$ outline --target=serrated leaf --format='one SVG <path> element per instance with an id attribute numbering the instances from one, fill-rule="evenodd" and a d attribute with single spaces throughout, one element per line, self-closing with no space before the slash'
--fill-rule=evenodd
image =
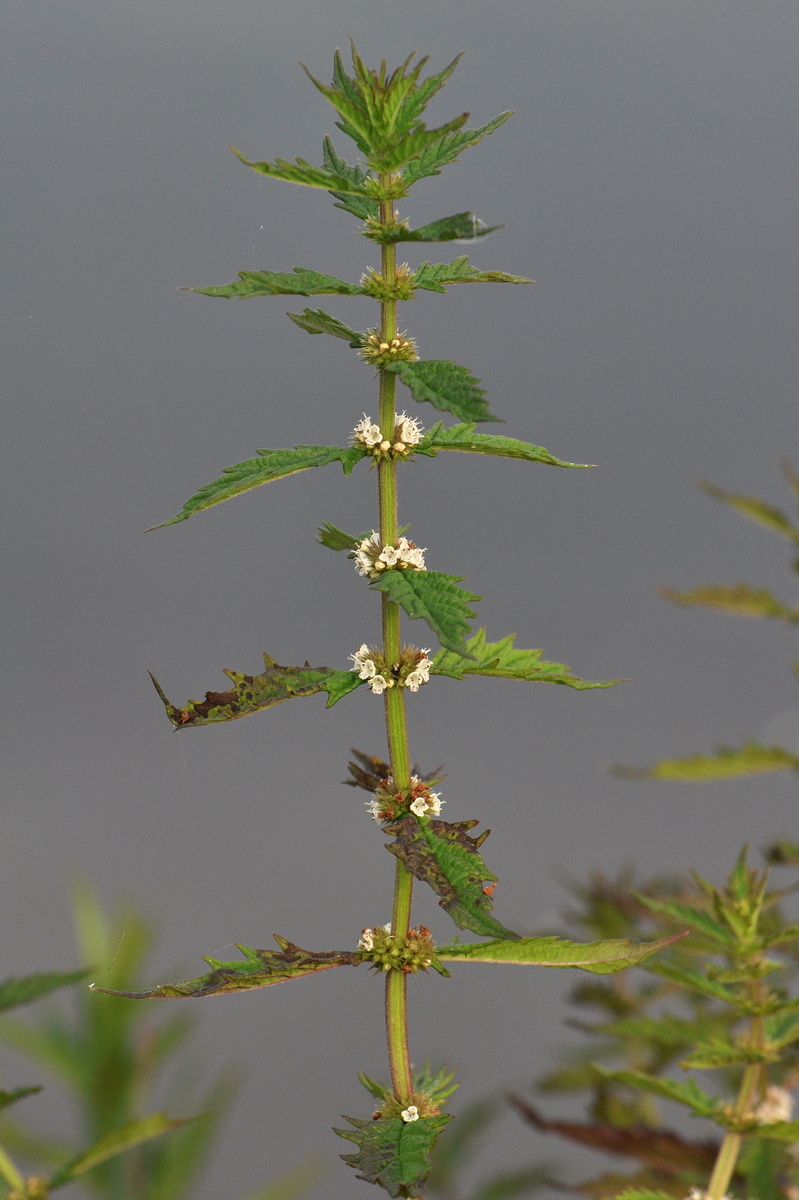
<path id="1" fill-rule="evenodd" d="M 0 1012 L 34 1001 L 56 989 L 84 980 L 90 972 L 92 968 L 83 968 L 78 970 L 67 972 L 57 972 L 35 973 L 18 979 L 8 978 L 0 984 Z"/>
<path id="2" fill-rule="evenodd" d="M 649 910 L 668 917 L 680 926 L 687 927 L 726 947 L 737 945 L 737 940 L 726 926 L 716 920 L 706 911 L 691 905 L 672 900 L 660 900 L 648 895 L 634 892 L 633 897 Z"/>
<path id="3" fill-rule="evenodd" d="M 777 1061 L 779 1057 L 777 1049 L 765 1043 L 763 1047 L 711 1038 L 698 1040 L 691 1052 L 681 1059 L 679 1065 L 684 1069 L 717 1069 L 756 1063 L 768 1063 Z"/>
<path id="4" fill-rule="evenodd" d="M 32 1086 L 25 1086 L 17 1088 L 11 1091 L 6 1091 L 0 1090 L 0 1109 L 7 1107 L 31 1095 L 37 1094 L 42 1091 L 42 1085 L 36 1085 Z"/>
<path id="5" fill-rule="evenodd" d="M 291 272 L 255 271 L 239 271 L 239 281 L 228 284 L 205 287 L 185 287 L 180 289 L 214 297 L 227 298 L 248 298 L 258 296 L 287 294 L 308 296 L 326 294 L 351 295 L 362 295 L 367 294 L 364 288 L 332 276 L 295 266 Z"/>
<path id="6" fill-rule="evenodd" d="M 722 1105 L 718 1100 L 702 1091 L 693 1079 L 683 1082 L 661 1077 L 653 1076 L 641 1071 L 631 1070 L 610 1070 L 597 1066 L 597 1072 L 605 1078 L 617 1081 L 684 1105 L 697 1115 L 722 1123 Z"/>
<path id="7" fill-rule="evenodd" d="M 551 663 L 541 659 L 542 651 L 537 649 L 527 650 L 518 649 L 514 645 L 516 634 L 511 634 L 493 644 L 487 641 L 485 628 L 481 628 L 465 643 L 469 658 L 444 649 L 436 654 L 430 669 L 431 674 L 444 675 L 460 681 L 471 675 L 481 675 L 525 681 L 536 681 L 560 684 L 579 690 L 584 690 L 609 687 L 621 681 L 592 682 L 583 680 L 571 674 L 569 668 L 563 664 Z"/>
<path id="8" fill-rule="evenodd" d="M 424 152 L 409 162 L 404 170 L 405 179 L 409 186 L 421 178 L 440 174 L 440 168 L 453 161 L 467 147 L 475 144 L 498 128 L 513 114 L 509 109 L 478 129 L 463 129 L 447 134 L 426 148 Z"/>
<path id="9" fill-rule="evenodd" d="M 368 158 L 369 164 L 375 173 L 383 173 L 396 171 L 441 141 L 446 135 L 462 129 L 469 117 L 469 113 L 463 113 L 435 129 L 429 129 L 421 122 L 413 129 L 397 140 L 395 145 L 387 145 L 379 148 L 373 147 Z"/>
<path id="10" fill-rule="evenodd" d="M 503 283 L 526 284 L 535 282 L 529 278 L 511 275 L 500 271 L 481 271 L 470 263 L 468 256 L 464 255 L 458 257 L 449 264 L 424 262 L 414 271 L 413 286 L 417 288 L 439 292 L 445 292 L 446 286 L 461 283 Z"/>
<path id="11" fill-rule="evenodd" d="M 379 202 L 368 195 L 355 195 L 334 190 L 330 193 L 338 202 L 335 206 L 350 213 L 363 221 L 379 217 Z M 323 144 L 323 161 L 326 169 L 348 179 L 351 186 L 360 187 L 368 176 L 356 165 L 351 165 L 338 155 L 329 137 L 325 137 Z"/>
<path id="12" fill-rule="evenodd" d="M 317 529 L 317 540 L 324 546 L 335 551 L 352 551 L 362 539 L 348 534 L 331 524 L 325 522 Z"/>
<path id="13" fill-rule="evenodd" d="M 572 463 L 554 457 L 545 448 L 506 437 L 476 433 L 475 423 L 462 423 L 446 429 L 441 421 L 427 431 L 421 441 L 413 449 L 414 453 L 435 457 L 439 451 L 454 451 L 502 457 L 570 468 L 590 468 L 593 464 Z"/>
<path id="14" fill-rule="evenodd" d="M 98 1165 L 136 1146 L 160 1136 L 187 1123 L 186 1119 L 171 1118 L 162 1112 L 153 1114 L 147 1117 L 133 1120 L 103 1136 L 89 1149 L 83 1152 L 57 1171 L 49 1183 L 50 1190 L 64 1185 Z"/>
<path id="15" fill-rule="evenodd" d="M 349 476 L 357 463 L 367 454 L 363 446 L 333 447 L 300 445 L 289 449 L 264 449 L 257 451 L 258 456 L 226 468 L 220 477 L 203 487 L 188 500 L 178 514 L 172 518 L 149 528 L 148 532 L 181 522 L 208 508 L 270 482 L 287 477 L 307 469 L 340 461 L 345 474 Z"/>
<path id="16" fill-rule="evenodd" d="M 246 960 L 226 961 L 204 957 L 213 970 L 199 977 L 138 992 L 120 991 L 92 986 L 94 990 L 133 999 L 202 997 L 257 989 L 345 965 L 358 966 L 360 961 L 357 953 L 344 951 L 310 952 L 302 949 L 279 935 L 273 934 L 280 951 L 255 949 L 236 943 Z"/>
<path id="17" fill-rule="evenodd" d="M 479 381 L 465 367 L 443 360 L 421 360 L 413 363 L 400 361 L 388 363 L 384 369 L 398 376 L 418 402 L 430 402 L 437 410 L 449 412 L 463 422 L 484 422 L 501 420 L 491 414 L 485 396 L 485 390 L 479 386 Z"/>
<path id="18" fill-rule="evenodd" d="M 791 608 L 783 604 L 769 590 L 762 588 L 755 589 L 743 582 L 732 586 L 718 585 L 704 586 L 690 592 L 682 592 L 669 588 L 660 588 L 661 595 L 673 602 L 685 606 L 699 606 L 750 617 L 785 620 L 789 622 L 799 622 L 799 607 Z"/>
<path id="19" fill-rule="evenodd" d="M 325 333 L 349 342 L 351 348 L 361 348 L 365 335 L 354 330 L 341 321 L 320 309 L 315 310 L 307 308 L 301 314 L 291 313 L 287 314 L 292 321 L 301 328 L 312 334 L 320 334 Z"/>
<path id="20" fill-rule="evenodd" d="M 424 619 L 443 646 L 458 654 L 469 655 L 465 637 L 469 631 L 470 621 L 477 615 L 467 605 L 482 598 L 456 586 L 464 577 L 449 575 L 440 572 L 411 570 L 403 571 L 392 569 L 384 572 L 371 586 L 383 593 L 400 606 L 411 619 Z"/>
<path id="21" fill-rule="evenodd" d="M 790 521 L 782 511 L 764 502 L 761 498 L 727 491 L 707 481 L 700 481 L 700 486 L 707 494 L 732 507 L 754 522 L 768 528 L 795 543 L 799 543 L 799 528 Z"/>
<path id="22" fill-rule="evenodd" d="M 385 847 L 399 859 L 410 873 L 430 886 L 440 898 L 439 903 L 459 928 L 466 929 L 486 937 L 500 937 L 514 939 L 518 936 L 491 916 L 493 887 L 484 887 L 486 881 L 496 882 L 497 877 L 487 869 L 478 850 L 490 831 L 486 831 L 478 838 L 472 838 L 468 831 L 480 822 L 473 820 L 450 823 L 425 817 L 418 818 L 410 813 L 383 829 L 396 839 Z"/>
<path id="23" fill-rule="evenodd" d="M 248 160 L 236 147 L 229 147 L 240 161 L 258 173 L 277 179 L 292 183 L 340 193 L 362 196 L 366 194 L 361 182 L 356 180 L 350 172 L 342 173 L 323 167 L 317 167 L 298 157 L 292 162 L 277 158 L 274 162 L 255 162 Z"/>
<path id="24" fill-rule="evenodd" d="M 705 976 L 692 968 L 685 968 L 665 963 L 654 963 L 648 969 L 659 976 L 676 984 L 684 990 L 693 991 L 711 998 L 719 1000 L 737 1010 L 740 1006 L 740 997 L 736 991 Z"/>
<path id="25" fill-rule="evenodd" d="M 576 943 L 558 937 L 524 938 L 517 940 L 499 940 L 477 944 L 464 944 L 456 943 L 436 948 L 436 957 L 443 961 L 470 961 L 542 966 L 558 968 L 577 968 L 595 974 L 612 974 L 639 963 L 666 948 L 685 935 L 679 934 L 652 942 L 634 943 L 626 939 L 612 939 L 588 943 Z"/>
<path id="26" fill-rule="evenodd" d="M 696 755 L 681 759 L 662 760 L 649 768 L 612 767 L 614 773 L 629 778 L 653 778 L 681 782 L 699 782 L 740 777 L 781 770 L 799 768 L 799 758 L 778 746 L 765 746 L 755 743 L 748 743 L 740 748 L 720 746 L 714 755 Z"/>
<path id="27" fill-rule="evenodd" d="M 433 1168 L 428 1156 L 443 1128 L 452 1119 L 447 1113 L 406 1123 L 399 1118 L 382 1117 L 373 1120 L 345 1117 L 353 1129 L 334 1129 L 338 1135 L 356 1144 L 358 1152 L 341 1156 L 346 1163 L 358 1171 L 357 1178 L 379 1185 L 392 1197 L 422 1197 L 424 1183 Z"/>
<path id="28" fill-rule="evenodd" d="M 503 225 L 488 226 L 480 222 L 472 213 L 467 211 L 436 220 L 413 230 L 401 224 L 390 231 L 375 231 L 372 235 L 374 240 L 388 243 L 411 242 L 425 243 L 453 241 L 459 239 L 476 239 L 504 227 Z"/>
<path id="29" fill-rule="evenodd" d="M 362 684 L 356 673 L 324 667 L 312 668 L 307 663 L 303 666 L 282 666 L 264 652 L 265 671 L 258 676 L 246 675 L 230 670 L 223 671 L 234 682 L 234 688 L 224 692 L 206 692 L 203 701 L 188 700 L 183 708 L 171 704 L 151 672 L 151 678 L 172 724 L 178 729 L 234 720 L 297 697 L 305 697 L 323 691 L 328 694 L 327 708 Z"/>

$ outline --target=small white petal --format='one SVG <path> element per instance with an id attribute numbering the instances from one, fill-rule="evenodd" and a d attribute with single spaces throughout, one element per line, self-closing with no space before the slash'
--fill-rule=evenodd
<path id="1" fill-rule="evenodd" d="M 406 1110 L 402 1110 L 401 1115 L 403 1121 L 407 1123 L 413 1122 L 419 1119 L 418 1107 L 414 1105 L 410 1105 Z"/>
<path id="2" fill-rule="evenodd" d="M 423 816 L 426 812 L 428 808 L 428 805 L 424 797 L 418 797 L 410 804 L 410 811 L 414 813 L 417 816 Z"/>

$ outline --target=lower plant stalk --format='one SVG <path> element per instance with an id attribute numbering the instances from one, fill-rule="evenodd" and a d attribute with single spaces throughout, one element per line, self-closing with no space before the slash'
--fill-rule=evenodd
<path id="1" fill-rule="evenodd" d="M 0 1146 L 0 1175 L 7 1182 L 9 1186 L 24 1195 L 26 1189 L 25 1182 L 19 1171 L 2 1146 Z"/>
<path id="2" fill-rule="evenodd" d="M 727 1193 L 739 1156 L 743 1140 L 740 1134 L 728 1130 L 724 1137 L 708 1185 L 706 1196 L 707 1200 L 723 1200 Z M 734 1110 L 736 1116 L 742 1116 L 749 1112 L 756 1095 L 763 1067 L 756 1063 L 748 1066 L 744 1072 Z M 756 1032 L 762 1035 L 762 1018 L 756 1018 Z"/>

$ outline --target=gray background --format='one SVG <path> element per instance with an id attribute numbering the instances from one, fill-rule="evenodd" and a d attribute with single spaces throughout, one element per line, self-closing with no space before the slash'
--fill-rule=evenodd
<path id="1" fill-rule="evenodd" d="M 793 598 L 788 547 L 696 491 L 697 477 L 788 503 L 776 459 L 795 455 L 798 5 L 768 2 L 377 0 L 6 0 L 2 17 L 6 356 L 3 730 L 6 742 L 2 837 L 4 973 L 73 965 L 67 885 L 86 872 L 108 899 L 123 892 L 160 916 L 164 937 L 153 980 L 197 971 L 202 953 L 233 957 L 233 941 L 266 946 L 273 929 L 310 948 L 351 947 L 362 925 L 389 919 L 392 864 L 357 792 L 342 788 L 348 746 L 383 751 L 381 705 L 363 689 L 327 714 L 319 697 L 227 726 L 173 735 L 144 670 L 153 668 L 174 702 L 224 685 L 223 666 L 257 671 L 261 653 L 345 667 L 348 653 L 378 635 L 378 605 L 348 564 L 313 542 L 321 520 L 360 530 L 374 522 L 374 475 L 329 468 L 276 484 L 176 527 L 141 537 L 138 531 L 172 515 L 196 488 L 261 446 L 341 442 L 364 410 L 375 414 L 373 376 L 341 342 L 309 337 L 286 322 L 289 297 L 226 303 L 177 291 L 177 285 L 227 283 L 239 269 L 310 267 L 355 279 L 376 253 L 325 194 L 267 180 L 238 164 L 229 143 L 253 159 L 302 156 L 317 162 L 334 115 L 297 64 L 329 80 L 333 50 L 352 35 L 369 63 L 421 49 L 437 71 L 463 48 L 469 53 L 429 113 L 438 122 L 468 108 L 476 125 L 511 107 L 513 121 L 416 192 L 403 209 L 414 225 L 465 208 L 507 228 L 468 250 L 476 264 L 533 276 L 534 288 L 463 288 L 418 298 L 404 312 L 424 356 L 462 361 L 482 379 L 506 432 L 599 468 L 581 473 L 450 455 L 402 472 L 402 516 L 436 568 L 466 574 L 492 638 L 511 632 L 587 678 L 630 678 L 607 692 L 441 680 L 409 699 L 413 755 L 426 767 L 445 763 L 447 818 L 478 817 L 495 830 L 484 853 L 500 878 L 498 915 L 523 930 L 545 923 L 566 898 L 556 873 L 695 866 L 720 878 L 742 842 L 797 835 L 794 780 L 780 777 L 704 787 L 621 782 L 603 769 L 612 760 L 640 762 L 758 736 L 794 743 L 799 722 L 788 628 L 669 607 L 655 588 L 752 579 Z M 362 1188 L 335 1158 L 346 1147 L 326 1131 L 342 1112 L 368 1112 L 355 1069 L 385 1076 L 378 984 L 346 971 L 196 1008 L 209 1060 L 238 1059 L 251 1075 L 215 1167 L 196 1196 L 238 1195 L 314 1151 L 333 1169 L 315 1196 L 338 1200 Z M 568 975 L 474 967 L 412 987 L 413 1056 L 460 1064 L 463 1101 L 502 1081 L 521 1085 L 552 1062 Z M 509 1117 L 488 1150 L 484 1166 L 525 1161 L 533 1140 Z M 369 301 L 322 298 L 323 306 L 360 328 L 375 320 Z M 444 940 L 452 931 L 431 896 L 420 895 L 417 913 Z"/>

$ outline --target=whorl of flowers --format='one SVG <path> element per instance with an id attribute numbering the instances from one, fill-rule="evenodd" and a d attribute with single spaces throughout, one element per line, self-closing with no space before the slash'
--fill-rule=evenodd
<path id="1" fill-rule="evenodd" d="M 404 411 L 396 417 L 392 437 L 385 438 L 379 426 L 365 413 L 353 429 L 350 440 L 355 445 L 363 445 L 374 457 L 395 459 L 406 455 L 422 440 L 423 428 L 418 420 L 407 416 Z"/>
<path id="2" fill-rule="evenodd" d="M 365 362 L 378 368 L 384 367 L 389 363 L 397 361 L 414 362 L 418 360 L 417 345 L 414 339 L 405 333 L 399 334 L 387 340 L 377 331 L 372 330 L 363 335 L 360 355 Z"/>
<path id="3" fill-rule="evenodd" d="M 371 535 L 362 539 L 352 553 L 356 568 L 361 576 L 375 580 L 387 569 L 426 570 L 424 555 L 425 548 L 420 548 L 404 537 L 400 537 L 396 545 L 383 545 L 378 533 L 373 531 Z"/>
<path id="4" fill-rule="evenodd" d="M 418 816 L 429 815 L 438 816 L 445 801 L 441 799 L 440 793 L 431 792 L 427 784 L 416 775 L 411 775 L 411 786 L 408 795 L 396 788 L 393 776 L 389 775 L 385 782 L 376 788 L 370 800 L 365 802 L 369 815 L 377 822 L 393 821 L 409 811 Z"/>
<path id="5" fill-rule="evenodd" d="M 753 1115 L 757 1120 L 759 1124 L 770 1124 L 778 1122 L 788 1122 L 792 1120 L 794 1105 L 794 1098 L 787 1089 L 775 1085 L 767 1086 L 765 1097 L 754 1110 Z"/>
<path id="6" fill-rule="evenodd" d="M 427 969 L 433 960 L 434 946 L 430 930 L 422 925 L 408 930 L 407 936 L 392 934 L 390 925 L 366 928 L 362 931 L 357 948 L 364 961 L 369 961 L 374 969 L 380 971 L 401 970 L 407 974 Z"/>
<path id="7" fill-rule="evenodd" d="M 381 650 L 363 643 L 357 652 L 349 656 L 353 663 L 351 670 L 358 673 L 360 679 L 367 681 L 373 694 L 381 695 L 387 688 L 406 687 L 413 692 L 418 691 L 420 686 L 428 682 L 432 661 L 427 650 L 420 650 L 414 647 L 403 647 L 398 662 L 387 664 Z"/>

